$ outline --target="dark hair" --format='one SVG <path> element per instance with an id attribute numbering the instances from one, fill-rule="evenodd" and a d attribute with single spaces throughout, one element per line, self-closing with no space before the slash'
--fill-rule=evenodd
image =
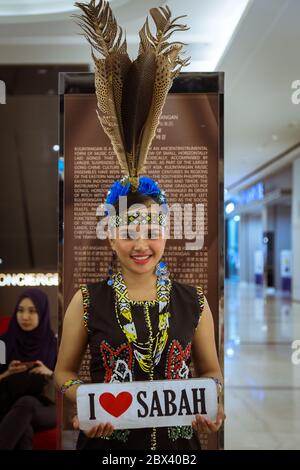
<path id="1" fill-rule="evenodd" d="M 161 201 L 160 203 L 158 196 L 152 196 L 142 193 L 135 191 L 137 192 L 129 192 L 127 195 L 127 209 L 130 209 L 131 206 L 135 204 L 142 204 L 147 207 L 148 207 L 152 204 L 154 204 L 161 205 Z M 112 206 L 114 206 L 116 210 L 116 214 L 118 215 L 120 214 L 119 209 L 119 198 L 118 201 Z"/>

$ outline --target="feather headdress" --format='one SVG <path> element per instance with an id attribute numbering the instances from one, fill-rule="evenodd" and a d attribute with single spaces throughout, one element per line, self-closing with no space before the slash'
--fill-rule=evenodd
<path id="1" fill-rule="evenodd" d="M 156 27 L 156 32 L 154 36 L 150 29 L 148 18 L 139 33 L 140 44 L 137 58 L 132 62 L 128 56 L 126 40 L 121 29 L 118 25 L 107 0 L 99 0 L 97 4 L 95 0 L 91 0 L 89 4 L 77 2 L 74 4 L 83 11 L 81 15 L 75 15 L 86 38 L 92 47 L 92 55 L 95 65 L 95 82 L 99 120 L 104 130 L 110 139 L 123 173 L 128 176 L 132 186 L 138 187 L 138 176 L 143 173 L 148 151 L 155 134 L 166 98 L 174 78 L 178 75 L 182 67 L 188 64 L 189 58 L 183 59 L 181 55 L 182 49 L 185 44 L 176 41 L 168 42 L 174 31 L 184 31 L 188 29 L 186 25 L 177 22 L 182 16 L 171 20 L 171 11 L 167 6 L 151 9 L 150 13 Z M 101 54 L 100 58 L 95 56 L 94 51 Z"/>

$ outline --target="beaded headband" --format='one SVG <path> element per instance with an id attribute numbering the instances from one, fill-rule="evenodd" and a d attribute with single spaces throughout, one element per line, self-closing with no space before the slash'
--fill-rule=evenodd
<path id="1" fill-rule="evenodd" d="M 137 212 L 133 214 L 128 214 L 114 215 L 109 217 L 108 223 L 109 227 L 117 227 L 135 225 L 144 225 L 148 224 L 153 225 L 159 225 L 164 227 L 167 226 L 168 218 L 167 214 L 160 213 L 158 214 Z"/>
<path id="2" fill-rule="evenodd" d="M 110 227 L 115 227 L 142 224 L 140 225 L 151 224 L 157 224 L 163 226 L 167 225 L 166 207 L 167 201 L 165 192 L 160 189 L 157 182 L 148 177 L 143 177 L 137 178 L 138 182 L 138 186 L 133 191 L 131 177 L 123 177 L 122 179 L 114 182 L 107 194 L 104 205 L 105 215 L 109 215 L 109 221 L 108 223 Z M 111 214 L 109 207 L 109 205 L 114 206 L 119 200 L 119 198 L 125 197 L 133 192 L 148 196 L 154 198 L 159 201 L 161 209 L 165 213 L 146 213 L 138 211 L 132 214 L 126 214 L 128 213 L 117 215 Z"/>

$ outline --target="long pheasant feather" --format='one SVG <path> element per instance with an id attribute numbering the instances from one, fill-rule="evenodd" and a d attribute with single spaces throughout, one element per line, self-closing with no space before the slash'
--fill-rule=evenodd
<path id="1" fill-rule="evenodd" d="M 183 17 L 178 17 L 171 21 L 171 11 L 167 6 L 158 8 L 151 9 L 150 13 L 156 26 L 156 36 L 152 34 L 150 29 L 148 20 L 147 18 L 144 25 L 140 32 L 140 53 L 148 49 L 152 50 L 156 58 L 156 71 L 154 83 L 152 100 L 150 110 L 142 132 L 139 144 L 139 154 L 137 170 L 138 175 L 144 171 L 146 161 L 150 146 L 154 137 L 168 92 L 172 84 L 173 80 L 179 73 L 182 67 L 188 64 L 188 59 L 183 59 L 180 54 L 183 44 L 175 41 L 169 44 L 168 40 L 175 31 L 184 31 L 188 29 L 186 25 L 176 23 L 177 20 Z"/>
<path id="2" fill-rule="evenodd" d="M 88 4 L 75 2 L 75 6 L 81 9 L 82 15 L 76 15 L 79 25 L 83 30 L 86 38 L 92 47 L 104 57 L 102 58 L 97 58 L 92 53 L 95 64 L 95 83 L 98 107 L 98 117 L 103 128 L 110 139 L 115 153 L 117 157 L 122 170 L 127 174 L 129 173 L 129 162 L 125 150 L 123 126 L 122 121 L 121 108 L 124 80 L 131 63 L 127 53 L 126 41 L 123 37 L 122 29 L 118 25 L 107 1 L 100 0 L 98 4 L 93 0 Z"/>
<path id="3" fill-rule="evenodd" d="M 183 66 L 187 65 L 189 59 L 182 59 L 181 52 L 184 44 L 178 41 L 168 42 L 174 32 L 188 30 L 187 26 L 177 22 L 182 16 L 172 19 L 170 10 L 168 6 L 150 9 L 150 13 L 156 28 L 156 34 L 151 33 L 148 17 L 139 33 L 140 39 L 138 58 L 132 63 L 128 56 L 126 43 L 122 30 L 118 25 L 107 1 L 103 0 L 91 0 L 88 4 L 76 2 L 76 6 L 81 9 L 82 14 L 76 16 L 86 38 L 94 50 L 101 54 L 102 58 L 98 58 L 92 53 L 95 64 L 95 80 L 99 119 L 104 130 L 110 139 L 122 170 L 130 176 L 135 177 L 143 173 L 149 149 L 155 134 L 167 95 L 173 80 L 178 74 Z"/>
<path id="4" fill-rule="evenodd" d="M 139 144 L 141 133 L 149 113 L 153 96 L 153 89 L 156 71 L 156 65 L 155 54 L 150 50 L 138 56 L 138 58 L 132 64 L 128 72 L 124 86 L 124 90 L 122 104 L 122 114 L 124 134 L 126 145 L 126 152 L 130 155 L 130 159 L 132 163 L 131 171 L 137 176 L 137 172 L 139 155 Z"/>

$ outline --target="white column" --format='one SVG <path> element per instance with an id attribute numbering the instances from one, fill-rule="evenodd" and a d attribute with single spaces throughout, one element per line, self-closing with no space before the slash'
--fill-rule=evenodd
<path id="1" fill-rule="evenodd" d="M 292 298 L 295 300 L 300 301 L 300 183 L 300 157 L 294 161 L 293 166 L 293 173 L 292 196 L 292 264 L 293 268 L 292 283 Z"/>
<path id="2" fill-rule="evenodd" d="M 249 254 L 248 247 L 247 233 L 248 227 L 248 216 L 244 214 L 240 214 L 239 231 L 238 237 L 239 249 L 239 253 L 240 271 L 239 273 L 241 282 L 248 282 L 248 275 L 247 271 L 248 267 L 248 258 Z"/>

